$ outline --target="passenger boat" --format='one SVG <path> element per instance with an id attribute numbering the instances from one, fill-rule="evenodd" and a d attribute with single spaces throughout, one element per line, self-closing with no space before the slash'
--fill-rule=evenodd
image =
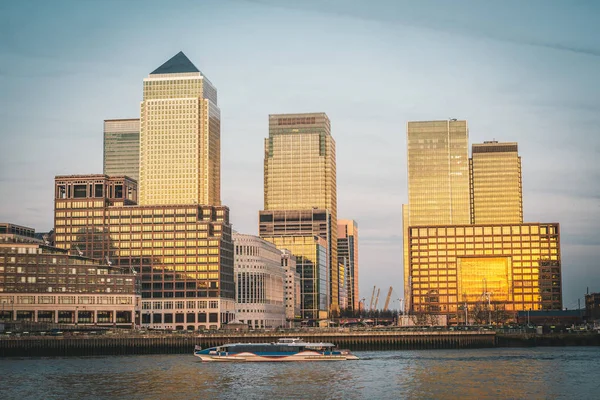
<path id="1" fill-rule="evenodd" d="M 194 355 L 198 357 L 203 361 L 224 361 L 274 361 L 278 362 L 285 361 L 333 361 L 358 360 L 357 356 L 351 354 L 349 350 L 338 350 L 334 344 L 330 343 L 308 343 L 299 338 L 280 338 L 278 342 L 264 343 L 242 343 L 226 344 L 216 347 L 202 349 L 198 346 L 195 347 Z"/>

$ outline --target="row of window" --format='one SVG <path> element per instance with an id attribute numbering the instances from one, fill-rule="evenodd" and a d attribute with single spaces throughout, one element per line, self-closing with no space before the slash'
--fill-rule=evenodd
<path id="1" fill-rule="evenodd" d="M 175 309 L 205 309 L 209 308 L 211 309 L 215 309 L 219 308 L 219 301 L 213 301 L 215 300 L 207 301 L 203 300 L 199 301 L 191 300 L 186 301 L 167 301 L 161 302 L 157 301 L 153 302 L 146 301 L 142 302 L 142 310 L 146 310 Z"/>
<path id="2" fill-rule="evenodd" d="M 79 304 L 124 305 L 129 305 L 134 304 L 134 298 L 131 296 L 61 296 L 41 295 L 37 296 L 31 295 L 18 295 L 16 296 L 0 296 L 0 302 L 5 308 L 7 304 Z"/>

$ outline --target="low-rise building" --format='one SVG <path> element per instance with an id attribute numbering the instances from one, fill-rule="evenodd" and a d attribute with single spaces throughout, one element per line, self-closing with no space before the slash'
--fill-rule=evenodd
<path id="1" fill-rule="evenodd" d="M 64 250 L 45 245 L 42 241 L 35 239 L 33 229 L 10 224 L 2 223 L 0 229 L 0 320 L 21 321 L 57 324 L 87 325 L 130 328 L 140 323 L 139 313 L 140 301 L 139 285 L 136 274 L 128 270 L 123 270 L 86 257 L 70 255 Z"/>
<path id="2" fill-rule="evenodd" d="M 600 292 L 598 293 L 585 294 L 585 299 L 586 315 L 589 321 L 596 321 L 600 320 Z"/>

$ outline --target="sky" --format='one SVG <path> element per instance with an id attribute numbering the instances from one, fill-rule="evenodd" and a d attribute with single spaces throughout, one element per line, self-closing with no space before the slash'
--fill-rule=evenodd
<path id="1" fill-rule="evenodd" d="M 357 220 L 359 227 L 360 298 L 370 299 L 373 286 L 381 288 L 381 304 L 390 284 L 393 288 L 391 308 L 398 308 L 402 296 L 402 231 L 401 204 L 407 203 L 406 122 L 417 120 L 467 119 L 471 144 L 491 140 L 518 142 L 522 159 L 524 222 L 560 222 L 561 229 L 564 308 L 575 309 L 589 287 L 589 292 L 600 291 L 600 3 L 593 1 L 562 1 L 542 0 L 489 2 L 474 0 L 439 1 L 263 0 L 184 1 L 101 0 L 5 1 L 0 3 L 0 220 L 47 231 L 53 227 L 53 188 L 55 175 L 102 173 L 103 119 L 138 118 L 144 77 L 181 50 L 217 87 L 221 112 L 222 203 L 230 207 L 232 227 L 242 233 L 257 234 L 258 211 L 263 208 L 263 143 L 268 134 L 268 115 L 278 113 L 327 112 L 337 149 L 338 218 Z"/>

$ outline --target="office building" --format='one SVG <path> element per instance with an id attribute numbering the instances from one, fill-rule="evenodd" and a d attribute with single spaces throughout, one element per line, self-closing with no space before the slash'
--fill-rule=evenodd
<path id="1" fill-rule="evenodd" d="M 285 300 L 286 318 L 289 327 L 293 327 L 296 323 L 301 321 L 301 280 L 296 268 L 296 258 L 288 249 L 281 249 L 281 264 L 285 271 L 286 276 L 285 287 Z"/>
<path id="2" fill-rule="evenodd" d="M 499 143 L 495 141 L 487 141 L 482 144 L 472 144 L 472 156 L 470 160 L 471 190 L 471 222 L 475 224 L 518 224 L 523 222 L 522 188 L 521 169 L 521 159 L 518 154 L 518 143 Z"/>
<path id="3" fill-rule="evenodd" d="M 288 249 L 296 259 L 296 270 L 300 276 L 302 297 L 301 306 L 301 315 L 304 320 L 323 320 L 327 318 L 329 306 L 329 248 L 327 239 L 331 231 L 331 215 L 327 209 L 309 209 L 300 211 L 294 210 L 259 211 L 259 235 L 266 240 L 272 242 L 280 249 Z"/>
<path id="4" fill-rule="evenodd" d="M 326 268 L 327 277 L 318 277 L 326 280 L 328 297 L 326 309 L 335 312 L 339 311 L 339 270 L 337 266 L 337 199 L 335 142 L 331 134 L 330 121 L 325 113 L 309 113 L 305 114 L 277 114 L 269 116 L 269 136 L 265 141 L 264 182 L 264 211 L 289 211 L 300 212 L 313 209 L 326 210 L 328 214 L 326 232 L 303 230 L 308 237 L 307 241 L 312 241 L 312 235 L 321 235 L 325 240 L 328 256 Z M 320 301 L 310 306 L 314 310 L 321 310 L 322 304 Z M 276 235 L 281 235 L 282 229 L 275 227 Z M 288 248 L 297 258 L 294 248 Z M 298 271 L 302 275 L 301 266 Z M 315 263 L 316 259 L 309 262 Z"/>
<path id="5" fill-rule="evenodd" d="M 285 271 L 281 265 L 282 253 L 275 245 L 256 236 L 234 233 L 233 237 L 235 252 L 234 266 L 236 297 L 236 321 L 247 324 L 249 328 L 255 329 L 285 327 L 286 323 L 284 294 L 285 290 Z"/>
<path id="6" fill-rule="evenodd" d="M 466 121 L 453 119 L 441 121 L 407 122 L 407 143 L 409 214 L 409 225 L 435 225 L 470 224 L 469 168 L 468 147 L 468 130 Z"/>
<path id="7" fill-rule="evenodd" d="M 407 127 L 409 204 L 402 206 L 404 238 L 403 242 L 405 310 L 409 312 L 444 315 L 450 323 L 493 322 L 499 323 L 515 319 L 519 310 L 556 310 L 562 308 L 561 267 L 559 225 L 555 223 L 523 223 L 521 164 L 516 143 L 500 143 L 493 141 L 473 145 L 471 158 L 465 163 L 467 151 L 467 121 L 409 122 Z M 487 312 L 487 319 L 479 318 Z"/>
<path id="8" fill-rule="evenodd" d="M 110 177 L 103 175 L 78 175 L 72 176 L 56 176 L 55 181 L 55 245 L 74 254 L 110 261 L 115 266 L 129 266 L 140 273 L 142 284 L 141 293 L 142 297 L 141 326 L 160 329 L 215 329 L 235 318 L 234 305 L 233 247 L 228 208 L 223 206 L 197 205 L 136 205 L 137 196 L 136 182 L 126 177 Z"/>
<path id="9" fill-rule="evenodd" d="M 140 119 L 114 119 L 104 121 L 104 140 L 103 163 L 103 174 L 113 176 L 127 176 L 137 181 L 139 179 L 140 149 Z"/>
<path id="10" fill-rule="evenodd" d="M 139 204 L 144 206 L 149 205 L 177 205 L 198 204 L 218 206 L 221 202 L 220 197 L 220 111 L 217 105 L 217 91 L 211 83 L 181 51 L 151 73 L 144 81 L 143 98 L 141 105 L 140 132 L 140 143 Z"/>
<path id="11" fill-rule="evenodd" d="M 464 323 L 464 306 L 471 310 L 491 308 L 504 311 L 513 316 L 515 311 L 562 309 L 560 237 L 559 224 L 527 223 L 510 225 L 457 225 L 409 227 L 409 274 L 411 278 L 410 294 L 412 307 L 411 311 L 448 315 L 452 322 Z"/>
<path id="12" fill-rule="evenodd" d="M 359 274 L 358 241 L 358 225 L 356 221 L 352 220 L 338 220 L 338 262 L 344 266 L 345 278 L 346 282 L 347 310 L 358 311 L 360 298 L 359 291 Z"/>
<path id="13" fill-rule="evenodd" d="M 35 238 L 33 229 L 0 222 L 0 320 L 11 321 L 25 321 L 35 323 L 85 325 L 132 328 L 140 323 L 139 318 L 140 297 L 137 277 L 128 269 L 117 268 L 92 259 L 75 255 L 69 255 L 67 251 L 46 245 Z"/>

